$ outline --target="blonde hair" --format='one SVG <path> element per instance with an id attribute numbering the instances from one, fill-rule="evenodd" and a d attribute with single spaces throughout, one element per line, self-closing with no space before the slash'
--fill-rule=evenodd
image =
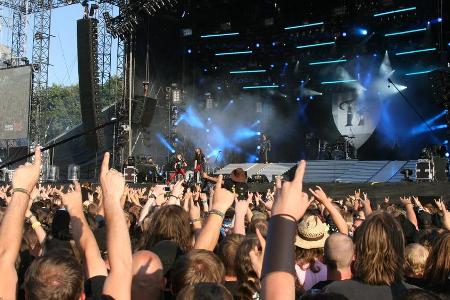
<path id="1" fill-rule="evenodd" d="M 422 277 L 425 267 L 426 261 L 429 255 L 429 251 L 423 246 L 417 243 L 413 243 L 406 246 L 405 251 L 405 273 L 409 276 Z"/>

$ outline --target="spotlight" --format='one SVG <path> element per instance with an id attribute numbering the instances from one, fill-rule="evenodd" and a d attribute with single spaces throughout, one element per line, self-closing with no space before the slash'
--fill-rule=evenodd
<path id="1" fill-rule="evenodd" d="M 229 103 L 232 104 L 234 103 L 234 100 L 230 100 Z"/>
<path id="2" fill-rule="evenodd" d="M 364 29 L 362 30 L 361 31 L 362 36 L 363 35 L 367 35 L 368 33 L 368 31 Z"/>
<path id="3" fill-rule="evenodd" d="M 258 131 L 257 134 L 259 137 L 261 134 L 261 132 Z"/>
<path id="4" fill-rule="evenodd" d="M 447 151 L 445 154 L 446 159 L 447 157 L 448 159 L 450 155 Z"/>
<path id="5" fill-rule="evenodd" d="M 256 48 L 259 48 L 260 46 L 260 44 L 258 43 L 256 43 Z"/>
<path id="6" fill-rule="evenodd" d="M 345 33 L 344 31 L 342 34 L 343 37 L 346 37 L 347 35 L 346 31 Z"/>
<path id="7" fill-rule="evenodd" d="M 187 51 L 189 55 L 190 54 L 192 53 L 192 49 L 188 49 Z"/>
<path id="8" fill-rule="evenodd" d="M 298 97 L 297 96 L 296 101 L 300 101 L 300 97 Z"/>
<path id="9" fill-rule="evenodd" d="M 443 20 L 440 16 L 438 19 L 437 17 L 437 22 L 439 22 L 439 23 L 443 21 Z"/>
<path id="10" fill-rule="evenodd" d="M 309 99 L 312 100 L 315 98 L 313 96 L 309 96 Z"/>
<path id="11" fill-rule="evenodd" d="M 274 64 L 271 64 L 270 67 L 273 68 L 274 68 Z M 450 47 L 450 42 L 449 45 Z"/>

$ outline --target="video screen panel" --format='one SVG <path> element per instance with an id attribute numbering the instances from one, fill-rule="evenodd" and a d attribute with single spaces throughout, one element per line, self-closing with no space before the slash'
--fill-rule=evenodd
<path id="1" fill-rule="evenodd" d="M 32 72 L 30 66 L 22 66 L 24 67 L 9 68 L 0 70 L 0 140 L 6 139 L 10 140 L 19 139 L 26 139 L 28 131 L 28 121 L 31 87 L 31 76 Z"/>

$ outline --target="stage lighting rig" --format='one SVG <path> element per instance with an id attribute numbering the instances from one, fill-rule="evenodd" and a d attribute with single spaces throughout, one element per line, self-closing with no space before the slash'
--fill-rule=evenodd
<path id="1" fill-rule="evenodd" d="M 166 7 L 170 8 L 175 6 L 178 0 L 138 0 L 127 3 L 123 0 L 120 0 L 118 4 L 121 13 L 117 17 L 112 17 L 107 11 L 103 15 L 108 32 L 115 38 L 119 37 L 120 39 L 124 39 L 128 37 L 134 32 L 137 25 L 138 25 L 145 13 L 153 17 L 159 10 Z"/>

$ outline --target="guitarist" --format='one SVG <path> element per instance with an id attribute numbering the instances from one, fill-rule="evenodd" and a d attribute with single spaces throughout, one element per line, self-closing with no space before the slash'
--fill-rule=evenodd
<path id="1" fill-rule="evenodd" d="M 185 160 L 182 155 L 183 154 L 178 153 L 176 156 L 175 163 L 174 161 L 173 168 L 174 172 L 173 172 L 168 180 L 167 184 L 170 184 L 178 175 L 182 175 L 183 179 L 184 178 L 186 174 L 186 170 L 187 164 Z"/>
<path id="2" fill-rule="evenodd" d="M 196 183 L 201 183 L 202 173 L 204 172 L 205 166 L 206 161 L 205 156 L 201 148 L 197 147 L 196 149 L 195 147 L 194 166 L 194 176 Z"/>

